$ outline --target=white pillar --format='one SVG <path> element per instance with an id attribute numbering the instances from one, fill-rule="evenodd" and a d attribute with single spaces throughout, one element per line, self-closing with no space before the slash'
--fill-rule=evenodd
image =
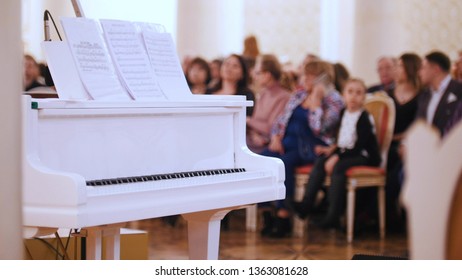
<path id="1" fill-rule="evenodd" d="M 354 62 L 352 58 L 355 44 L 355 20 L 356 0 L 325 0 L 321 2 L 321 20 L 320 29 L 321 27 L 320 55 L 322 58 L 332 62 L 341 62 L 350 70 Z"/>
<path id="2" fill-rule="evenodd" d="M 1 95 L 2 99 L 2 107 L 0 111 L 0 129 L 1 133 L 0 142 L 0 259 L 23 259 L 22 225 L 21 172 L 20 148 L 21 138 L 21 127 L 20 98 L 22 90 L 22 57 L 23 53 L 21 39 L 21 1 L 13 0 L 2 0 L 0 7 L 0 38 L 2 38 L 2 45 L 0 51 L 0 73 L 2 89 Z"/>

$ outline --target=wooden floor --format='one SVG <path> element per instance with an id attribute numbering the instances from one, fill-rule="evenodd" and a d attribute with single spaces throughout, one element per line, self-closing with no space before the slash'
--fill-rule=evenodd
<path id="1" fill-rule="evenodd" d="M 388 234 L 384 240 L 379 239 L 378 232 L 370 230 L 357 235 L 351 245 L 346 242 L 345 233 L 340 231 L 325 231 L 317 229 L 308 230 L 303 238 L 294 237 L 279 239 L 262 238 L 258 232 L 246 232 L 245 227 L 245 214 L 244 210 L 230 212 L 229 217 L 229 230 L 221 230 L 219 259 L 230 260 L 275 260 L 279 259 L 288 260 L 349 260 L 356 254 L 402 257 L 408 258 L 407 238 L 405 234 Z M 146 230 L 149 234 L 149 260 L 177 260 L 188 259 L 187 229 L 185 221 L 180 217 L 175 226 L 168 225 L 163 219 L 154 219 L 139 221 L 130 224 L 130 228 Z"/>

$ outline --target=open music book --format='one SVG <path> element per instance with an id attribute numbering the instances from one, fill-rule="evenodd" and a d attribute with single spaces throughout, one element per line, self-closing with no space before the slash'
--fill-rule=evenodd
<path id="1" fill-rule="evenodd" d="M 62 18 L 61 21 L 67 38 L 67 42 L 43 42 L 43 46 L 51 73 L 60 99 L 73 100 L 173 100 L 188 96 L 190 92 L 171 36 L 161 25 L 117 20 L 97 20 L 86 18 Z"/>

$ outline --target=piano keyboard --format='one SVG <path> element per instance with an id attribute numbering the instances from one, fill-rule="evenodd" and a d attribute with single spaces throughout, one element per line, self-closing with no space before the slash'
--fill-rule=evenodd
<path id="1" fill-rule="evenodd" d="M 106 179 L 112 183 L 103 184 L 103 182 L 99 182 L 97 186 L 89 185 L 89 183 L 93 184 L 97 181 L 104 181 L 102 180 L 87 181 L 87 192 L 89 196 L 94 196 L 116 194 L 120 193 L 149 191 L 156 190 L 168 189 L 206 185 L 211 184 L 219 184 L 242 181 L 253 180 L 260 180 L 264 178 L 271 178 L 272 174 L 270 171 L 261 170 L 257 171 L 247 171 L 243 168 L 238 168 L 236 169 L 213 170 L 176 173 L 159 175 L 141 176 L 140 175 L 136 182 L 132 177 L 132 183 L 114 183 L 116 179 Z M 143 182 L 141 177 L 148 177 Z M 190 177 L 185 176 L 187 173 Z M 155 179 L 150 178 L 154 176 Z"/>
<path id="2" fill-rule="evenodd" d="M 128 184 L 132 183 L 154 181 L 174 179 L 189 178 L 204 176 L 209 176 L 245 172 L 245 168 L 234 168 L 232 169 L 222 169 L 210 170 L 198 171 L 184 172 L 163 174 L 149 175 L 141 176 L 137 176 L 118 178 L 108 179 L 94 180 L 86 181 L 87 186 L 103 186 L 121 184 Z"/>

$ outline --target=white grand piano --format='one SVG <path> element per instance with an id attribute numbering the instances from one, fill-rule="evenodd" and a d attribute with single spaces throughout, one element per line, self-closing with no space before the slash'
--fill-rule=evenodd
<path id="1" fill-rule="evenodd" d="M 105 257 L 119 259 L 120 228 L 124 222 L 180 214 L 188 221 L 189 255 L 191 259 L 218 259 L 220 221 L 228 211 L 251 204 L 282 199 L 285 195 L 283 162 L 277 159 L 260 156 L 249 151 L 245 142 L 246 107 L 252 104 L 241 96 L 204 96 L 192 95 L 184 100 L 155 102 L 125 101 L 65 101 L 57 99 L 33 99 L 26 95 L 23 99 L 23 196 L 24 225 L 29 228 L 49 228 L 84 229 L 87 233 L 87 259 L 101 259 L 101 237 L 106 235 L 109 245 Z"/>

